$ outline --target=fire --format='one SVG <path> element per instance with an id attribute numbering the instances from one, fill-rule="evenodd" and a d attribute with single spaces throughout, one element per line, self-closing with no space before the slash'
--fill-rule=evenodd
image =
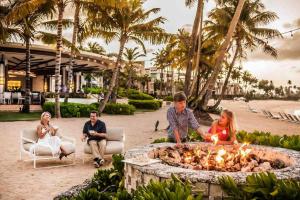
<path id="1" fill-rule="evenodd" d="M 215 145 L 217 144 L 219 139 L 218 140 L 218 135 L 214 134 L 216 135 L 212 135 L 211 138 L 211 139 Z"/>
<path id="2" fill-rule="evenodd" d="M 191 153 L 190 152 L 186 152 L 184 156 L 184 162 L 187 163 L 191 163 L 192 157 Z"/>
<path id="3" fill-rule="evenodd" d="M 227 150 L 221 149 L 219 151 L 218 149 L 217 156 L 215 158 L 216 162 L 219 163 L 219 164 L 224 162 L 224 160 L 223 156 L 225 156 L 227 152 L 225 151 Z"/>

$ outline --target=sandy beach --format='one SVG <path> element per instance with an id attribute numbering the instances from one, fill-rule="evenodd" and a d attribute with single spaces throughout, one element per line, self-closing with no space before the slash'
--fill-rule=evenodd
<path id="1" fill-rule="evenodd" d="M 20 130 L 23 128 L 37 127 L 38 121 L 19 122 L 0 122 L 0 140 L 2 143 L 0 147 L 2 154 L 0 158 L 0 199 L 51 199 L 59 193 L 64 191 L 77 184 L 81 183 L 86 179 L 91 177 L 96 170 L 89 161 L 82 165 L 83 149 L 83 144 L 80 140 L 80 136 L 84 122 L 89 119 L 83 118 L 66 119 L 52 120 L 52 124 L 59 126 L 63 130 L 63 134 L 67 136 L 76 138 L 76 166 L 47 169 L 33 169 L 32 162 L 25 162 L 19 161 L 19 144 Z M 159 129 L 163 129 L 167 127 L 166 112 L 169 106 L 165 106 L 158 111 L 152 112 L 138 113 L 132 116 L 120 116 L 104 115 L 100 118 L 105 122 L 108 127 L 124 127 L 126 137 L 125 148 L 129 149 L 139 145 L 150 144 L 154 139 L 166 136 L 164 131 L 154 132 L 154 124 L 159 119 Z M 239 129 L 250 131 L 257 130 L 268 131 L 274 134 L 284 135 L 300 134 L 300 124 L 296 124 L 273 119 L 269 119 L 265 117 L 260 113 L 253 113 L 249 111 L 248 106 L 245 102 L 223 101 L 222 107 L 230 109 L 236 113 Z M 281 111 L 290 112 L 300 108 L 300 102 L 284 101 L 273 101 L 252 101 L 249 105 L 256 110 L 265 109 L 275 112 Z M 50 163 L 41 162 L 37 166 L 46 166 Z M 206 131 L 208 127 L 202 127 Z M 64 162 L 69 162 L 66 158 Z"/>

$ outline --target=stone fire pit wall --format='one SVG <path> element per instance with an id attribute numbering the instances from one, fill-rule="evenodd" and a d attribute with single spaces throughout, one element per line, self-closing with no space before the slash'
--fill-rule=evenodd
<path id="1" fill-rule="evenodd" d="M 247 176 L 254 172 L 221 172 L 217 171 L 195 170 L 176 167 L 161 163 L 157 163 L 141 167 L 136 165 L 125 163 L 125 187 L 128 192 L 132 192 L 140 185 L 146 185 L 152 180 L 162 181 L 171 178 L 172 173 L 185 180 L 187 179 L 192 182 L 193 192 L 197 192 L 199 191 L 203 192 L 204 199 L 214 200 L 219 199 L 223 199 L 226 195 L 218 184 L 218 177 L 220 176 L 229 175 L 240 184 L 245 182 Z M 276 175 L 278 179 L 291 179 L 300 180 L 300 152 L 286 149 L 253 145 L 249 146 L 259 152 L 260 156 L 270 156 L 274 159 L 278 158 L 283 160 L 288 166 L 282 169 L 271 171 Z M 151 151 L 159 147 L 173 146 L 175 144 L 169 143 L 161 143 L 159 144 L 153 144 L 139 147 L 129 150 L 125 155 L 125 159 L 133 158 L 133 157 L 141 155 L 148 155 L 151 159 Z M 199 144 L 208 145 L 203 143 L 196 143 Z"/>

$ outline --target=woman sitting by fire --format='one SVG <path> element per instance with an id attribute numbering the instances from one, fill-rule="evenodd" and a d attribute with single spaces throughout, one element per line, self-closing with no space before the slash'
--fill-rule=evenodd
<path id="1" fill-rule="evenodd" d="M 235 117 L 233 112 L 225 109 L 221 113 L 221 115 L 219 119 L 213 122 L 211 127 L 208 131 L 208 133 L 205 140 L 208 142 L 213 142 L 216 144 L 227 145 L 231 145 L 235 143 L 236 139 L 236 128 Z"/>

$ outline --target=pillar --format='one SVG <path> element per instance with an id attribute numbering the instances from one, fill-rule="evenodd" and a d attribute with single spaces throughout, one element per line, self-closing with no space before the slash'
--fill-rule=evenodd
<path id="1" fill-rule="evenodd" d="M 5 81 L 6 77 L 6 73 L 4 59 L 0 59 L 0 93 L 2 93 L 5 91 L 5 87 L 6 79 Z M 2 54 L 2 58 L 4 57 Z"/>

